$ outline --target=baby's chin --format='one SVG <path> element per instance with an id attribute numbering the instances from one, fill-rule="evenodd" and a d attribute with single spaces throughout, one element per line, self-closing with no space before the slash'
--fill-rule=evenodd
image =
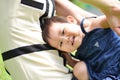
<path id="1" fill-rule="evenodd" d="M 76 50 L 80 47 L 81 43 L 80 41 L 78 44 L 77 42 L 75 46 L 74 44 L 74 50 Z"/>
<path id="2" fill-rule="evenodd" d="M 81 37 L 76 37 L 73 45 L 75 49 L 79 48 L 82 43 L 82 41 Z"/>

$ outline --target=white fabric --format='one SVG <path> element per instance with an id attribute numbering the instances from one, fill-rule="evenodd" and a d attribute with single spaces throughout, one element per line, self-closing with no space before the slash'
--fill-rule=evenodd
<path id="1" fill-rule="evenodd" d="M 44 44 L 44 41 L 42 40 L 41 33 L 40 25 L 39 20 L 40 16 L 41 16 L 45 13 L 46 7 L 46 0 L 35 0 L 33 1 L 39 2 L 44 4 L 44 6 L 43 10 L 42 10 L 25 5 L 21 4 L 21 0 L 1 0 L 0 3 L 0 48 L 2 52 L 8 51 L 13 49 L 29 45 L 36 44 Z M 9 59 L 4 62 L 7 69 L 10 73 L 13 79 L 14 80 L 71 80 L 72 74 L 68 73 L 69 72 L 67 68 L 63 65 L 63 58 L 59 56 L 58 51 L 52 50 L 45 50 L 47 51 L 43 51 L 26 54 Z M 49 17 L 50 17 L 52 12 L 53 6 L 51 2 L 51 0 L 49 0 L 50 8 L 49 13 Z"/>

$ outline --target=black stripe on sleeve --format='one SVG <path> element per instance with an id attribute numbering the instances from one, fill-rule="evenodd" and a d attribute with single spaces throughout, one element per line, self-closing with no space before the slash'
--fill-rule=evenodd
<path id="1" fill-rule="evenodd" d="M 35 44 L 37 45 L 33 45 L 21 47 L 10 50 L 6 52 L 2 53 L 3 59 L 4 61 L 18 56 L 25 54 L 29 54 L 29 53 L 41 51 L 46 50 L 55 50 L 55 49 L 46 44 Z"/>
<path id="2" fill-rule="evenodd" d="M 31 0 L 21 0 L 21 3 L 25 5 L 29 6 L 40 9 L 43 9 L 44 5 L 43 3 L 38 2 Z"/>
<path id="3" fill-rule="evenodd" d="M 43 30 L 43 25 L 42 22 L 43 24 L 43 19 L 48 16 L 49 8 L 50 7 L 49 4 L 48 0 L 46 0 L 46 10 L 44 14 L 39 18 L 40 24 L 41 29 Z"/>

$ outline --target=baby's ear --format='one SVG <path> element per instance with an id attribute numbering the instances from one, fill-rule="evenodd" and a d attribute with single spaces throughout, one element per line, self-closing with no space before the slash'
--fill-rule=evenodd
<path id="1" fill-rule="evenodd" d="M 77 24 L 77 20 L 72 16 L 68 16 L 66 17 L 68 21 L 68 22 L 72 23 Z"/>

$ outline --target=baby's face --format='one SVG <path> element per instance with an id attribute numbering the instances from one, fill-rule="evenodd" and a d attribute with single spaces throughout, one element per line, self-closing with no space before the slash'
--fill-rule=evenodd
<path id="1" fill-rule="evenodd" d="M 48 40 L 51 46 L 56 48 L 62 51 L 71 52 L 75 50 L 81 45 L 82 39 L 82 35 L 80 33 L 80 27 L 78 25 L 70 23 L 53 23 L 50 28 L 49 31 L 50 29 L 49 36 L 50 36 L 49 40 Z"/>

